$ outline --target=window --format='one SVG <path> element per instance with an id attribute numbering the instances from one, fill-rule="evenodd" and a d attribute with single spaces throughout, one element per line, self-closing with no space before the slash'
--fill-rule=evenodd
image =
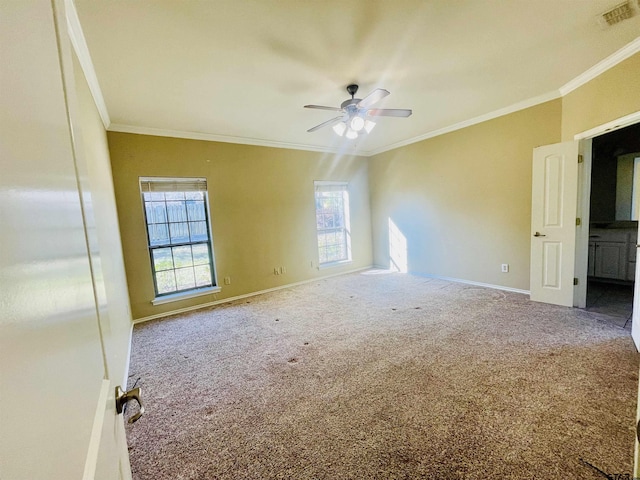
<path id="1" fill-rule="evenodd" d="M 140 183 L 146 220 L 148 244 L 151 261 L 156 297 L 216 286 L 213 264 L 213 255 L 209 223 L 206 179 L 187 179 L 141 178 Z"/>
<path id="2" fill-rule="evenodd" d="M 319 262 L 319 266 L 340 262 L 351 261 L 350 225 L 349 218 L 349 196 L 347 183 L 323 182 L 315 182 L 316 219 Z"/>

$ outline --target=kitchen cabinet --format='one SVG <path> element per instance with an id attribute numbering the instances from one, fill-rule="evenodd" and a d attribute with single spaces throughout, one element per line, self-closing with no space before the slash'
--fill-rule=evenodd
<path id="1" fill-rule="evenodd" d="M 591 229 L 589 237 L 589 253 L 588 276 L 596 278 L 625 281 L 633 281 L 635 277 L 635 246 L 637 234 L 633 229 Z"/>
<path id="2" fill-rule="evenodd" d="M 596 241 L 594 244 L 595 255 L 594 262 L 594 277 L 622 280 L 626 280 L 626 270 L 627 244 L 623 243 L 602 241 Z"/>

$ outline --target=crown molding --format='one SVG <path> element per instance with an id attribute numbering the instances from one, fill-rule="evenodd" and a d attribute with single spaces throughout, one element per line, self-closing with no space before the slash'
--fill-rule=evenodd
<path id="1" fill-rule="evenodd" d="M 637 53 L 640 52 L 640 36 L 635 39 L 614 53 L 564 85 L 559 90 L 562 96 L 566 95 L 592 80 L 613 67 Z"/>
<path id="2" fill-rule="evenodd" d="M 83 71 L 90 90 L 105 129 L 108 129 L 111 122 L 106 105 L 91 58 L 90 54 L 73 0 L 65 0 L 65 5 L 68 35 Z"/>
<path id="3" fill-rule="evenodd" d="M 107 130 L 112 132 L 127 133 L 146 135 L 177 138 L 218 142 L 288 149 L 337 154 L 343 154 L 361 156 L 366 156 L 365 153 L 354 148 L 349 148 L 345 147 L 341 148 L 289 143 L 243 137 L 241 137 L 175 130 L 119 124 L 112 123 Z"/>
<path id="4" fill-rule="evenodd" d="M 480 116 L 439 129 L 427 133 L 407 140 L 369 151 L 364 152 L 364 156 L 371 156 L 418 142 L 424 140 L 448 133 L 524 109 L 562 97 L 597 77 L 640 51 L 640 36 L 561 87 L 557 91 L 553 91 Z M 621 119 L 611 123 L 611 128 L 619 128 L 615 123 L 620 124 Z M 590 131 L 580 134 L 585 138 L 594 133 Z"/>
<path id="5" fill-rule="evenodd" d="M 542 95 L 528 99 L 492 112 L 485 114 L 439 129 L 428 132 L 425 134 L 370 151 L 364 152 L 364 156 L 372 156 L 438 136 L 458 130 L 481 123 L 509 114 L 547 102 L 561 97 L 560 91 L 553 91 Z"/>
<path id="6" fill-rule="evenodd" d="M 557 90 L 543 95 L 531 98 L 504 108 L 415 137 L 399 142 L 367 151 L 363 151 L 356 148 L 334 148 L 300 144 L 295 144 L 258 139 L 174 130 L 118 124 L 111 124 L 107 130 L 115 132 L 199 140 L 251 145 L 338 154 L 348 154 L 369 157 L 391 150 L 468 127 L 556 99 L 561 96 Z"/>

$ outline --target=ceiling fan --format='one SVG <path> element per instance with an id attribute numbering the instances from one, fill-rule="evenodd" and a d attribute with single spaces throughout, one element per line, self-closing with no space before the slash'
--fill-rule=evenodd
<path id="1" fill-rule="evenodd" d="M 377 89 L 362 99 L 354 98 L 359 87 L 355 84 L 351 84 L 346 87 L 347 92 L 351 95 L 351 99 L 342 102 L 341 107 L 333 107 L 314 105 L 305 105 L 304 108 L 308 108 L 326 110 L 340 112 L 340 115 L 307 130 L 309 132 L 313 132 L 326 126 L 332 126 L 336 134 L 352 139 L 356 138 L 361 134 L 368 133 L 377 125 L 369 118 L 379 116 L 402 117 L 409 117 L 412 113 L 412 109 L 389 109 L 369 108 L 373 105 L 391 93 L 384 89 Z"/>

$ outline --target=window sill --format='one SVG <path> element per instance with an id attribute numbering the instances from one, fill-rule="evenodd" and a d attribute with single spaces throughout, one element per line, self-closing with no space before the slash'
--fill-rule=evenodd
<path id="1" fill-rule="evenodd" d="M 220 292 L 221 288 L 217 286 L 213 287 L 209 287 L 196 289 L 163 296 L 154 298 L 151 302 L 155 306 L 173 302 L 197 297 Z"/>
<path id="2" fill-rule="evenodd" d="M 318 267 L 319 271 L 320 270 L 327 268 L 335 267 L 345 265 L 352 263 L 351 259 L 347 260 L 340 261 L 334 262 L 332 262 L 321 264 Z"/>

